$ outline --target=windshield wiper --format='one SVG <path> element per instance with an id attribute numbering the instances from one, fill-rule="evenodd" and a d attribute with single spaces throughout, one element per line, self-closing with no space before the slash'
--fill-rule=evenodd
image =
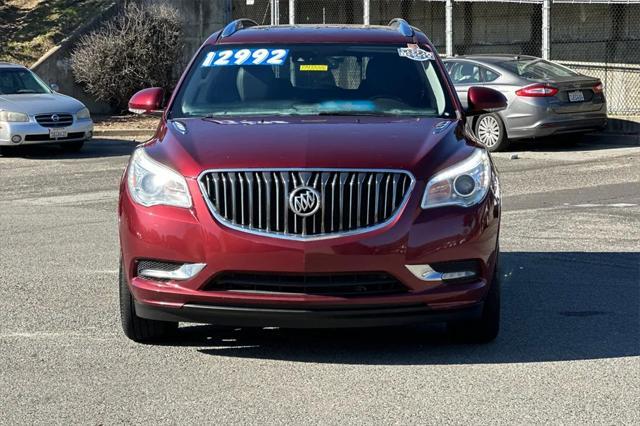
<path id="1" fill-rule="evenodd" d="M 388 113 L 384 112 L 360 111 L 321 111 L 316 115 L 325 116 L 397 116 L 397 114 Z"/>

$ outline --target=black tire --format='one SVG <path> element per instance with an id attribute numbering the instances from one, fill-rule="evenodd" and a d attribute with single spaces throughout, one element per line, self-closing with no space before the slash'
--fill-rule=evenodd
<path id="1" fill-rule="evenodd" d="M 80 151 L 83 147 L 85 142 L 83 141 L 77 141 L 75 142 L 69 142 L 61 143 L 60 146 L 63 152 L 72 153 L 76 153 Z"/>
<path id="2" fill-rule="evenodd" d="M 152 320 L 141 318 L 136 315 L 133 298 L 128 286 L 121 260 L 120 264 L 119 283 L 119 297 L 121 322 L 124 333 L 128 338 L 136 342 L 143 343 L 160 341 L 174 334 L 178 327 L 178 323 Z"/>
<path id="3" fill-rule="evenodd" d="M 453 322 L 447 323 L 448 332 L 454 340 L 465 343 L 488 343 L 494 340 L 499 335 L 500 322 L 500 295 L 501 291 L 498 267 L 496 266 L 493 279 L 487 295 L 485 299 L 481 318 L 474 320 Z"/>
<path id="4" fill-rule="evenodd" d="M 507 150 L 509 143 L 503 121 L 498 114 L 485 114 L 478 117 L 475 122 L 474 128 L 474 132 L 476 136 L 486 147 L 491 152 Z"/>

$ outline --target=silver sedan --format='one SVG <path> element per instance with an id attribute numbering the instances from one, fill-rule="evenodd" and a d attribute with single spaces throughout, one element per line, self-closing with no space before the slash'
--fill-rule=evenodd
<path id="1" fill-rule="evenodd" d="M 77 151 L 81 149 L 85 141 L 92 137 L 93 125 L 89 111 L 81 102 L 71 97 L 56 92 L 50 88 L 30 70 L 20 65 L 5 63 L 0 63 L 0 150 L 26 144 L 59 143 L 62 148 L 67 151 Z"/>
<path id="2" fill-rule="evenodd" d="M 508 106 L 505 110 L 495 113 L 482 115 L 474 119 L 473 128 L 477 137 L 492 151 L 505 150 L 510 140 L 543 137 L 557 134 L 584 132 L 605 127 L 607 118 L 606 105 L 602 82 L 598 79 L 583 75 L 561 65 L 532 56 L 494 55 L 472 55 L 444 59 L 445 65 L 462 103 L 466 107 L 468 89 L 473 86 L 485 86 L 500 91 L 507 97 Z"/>

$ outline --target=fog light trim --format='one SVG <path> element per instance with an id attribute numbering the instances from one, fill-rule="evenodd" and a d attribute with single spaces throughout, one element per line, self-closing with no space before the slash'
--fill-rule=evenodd
<path id="1" fill-rule="evenodd" d="M 187 280 L 194 277 L 205 268 L 206 264 L 202 263 L 196 263 L 192 264 L 184 264 L 173 270 L 147 269 L 141 270 L 138 275 L 144 278 L 152 278 L 166 280 Z"/>
<path id="2" fill-rule="evenodd" d="M 406 268 L 415 276 L 419 279 L 426 282 L 442 282 L 464 280 L 475 278 L 478 274 L 474 271 L 464 270 L 459 271 L 441 272 L 436 271 L 429 264 L 425 264 L 421 265 L 405 265 Z"/>
<path id="3" fill-rule="evenodd" d="M 16 144 L 21 142 L 22 140 L 22 136 L 18 135 L 15 135 L 11 137 L 11 141 Z"/>

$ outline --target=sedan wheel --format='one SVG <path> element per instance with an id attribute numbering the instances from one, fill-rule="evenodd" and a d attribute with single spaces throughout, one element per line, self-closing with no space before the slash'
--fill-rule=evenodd
<path id="1" fill-rule="evenodd" d="M 478 139 L 486 146 L 489 151 L 497 151 L 504 150 L 508 143 L 508 141 L 505 135 L 504 126 L 500 118 L 495 114 L 487 114 L 479 117 L 475 127 L 475 132 Z"/>

